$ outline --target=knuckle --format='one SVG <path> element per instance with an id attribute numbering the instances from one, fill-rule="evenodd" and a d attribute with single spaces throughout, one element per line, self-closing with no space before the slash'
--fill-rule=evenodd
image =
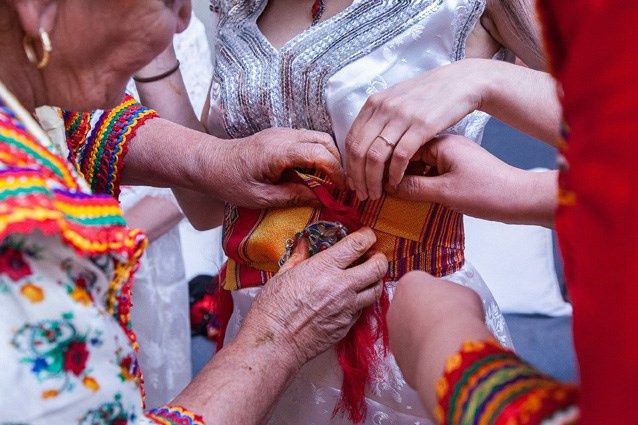
<path id="1" fill-rule="evenodd" d="M 442 179 L 436 186 L 433 190 L 435 195 L 443 202 L 449 202 L 451 199 L 454 192 L 450 181 L 446 179 Z"/>
<path id="2" fill-rule="evenodd" d="M 387 265 L 382 261 L 375 261 L 374 265 L 373 272 L 374 273 L 372 277 L 376 280 L 382 278 L 387 272 Z"/>
<path id="3" fill-rule="evenodd" d="M 378 110 L 383 114 L 388 115 L 396 115 L 397 113 L 401 113 L 401 108 L 394 102 L 390 100 L 385 100 L 378 106 Z"/>
<path id="4" fill-rule="evenodd" d="M 353 233 L 350 237 L 350 246 L 354 252 L 362 255 L 367 251 L 369 246 L 368 239 L 366 236 L 360 233 Z"/>
<path id="5" fill-rule="evenodd" d="M 255 201 L 254 202 L 257 207 L 263 208 L 267 206 L 267 198 L 263 195 L 260 194 L 255 197 Z"/>
<path id="6" fill-rule="evenodd" d="M 388 266 L 389 264 L 387 258 L 383 255 L 378 255 L 375 264 L 376 270 L 375 268 L 376 274 L 377 276 L 381 277 L 385 276 L 388 271 Z"/>
<path id="7" fill-rule="evenodd" d="M 413 105 L 409 103 L 404 102 L 402 103 L 397 103 L 395 106 L 395 113 L 399 115 L 409 121 L 414 121 L 415 114 Z"/>
<path id="8" fill-rule="evenodd" d="M 400 163 L 404 163 L 409 161 L 410 160 L 412 155 L 408 149 L 401 144 L 395 148 L 393 155 Z"/>
<path id="9" fill-rule="evenodd" d="M 350 152 L 350 156 L 355 160 L 360 161 L 364 158 L 365 154 L 363 148 L 359 145 L 356 146 L 352 146 Z"/>
<path id="10" fill-rule="evenodd" d="M 402 184 L 405 191 L 410 194 L 415 194 L 419 192 L 419 182 L 417 178 L 411 178 L 409 179 L 405 179 Z"/>
<path id="11" fill-rule="evenodd" d="M 367 154 L 367 158 L 371 163 L 375 165 L 379 165 L 385 163 L 385 159 L 386 159 L 383 153 L 378 150 L 379 149 L 373 146 L 368 152 Z"/>
<path id="12" fill-rule="evenodd" d="M 423 133 L 430 131 L 437 125 L 427 114 L 420 114 L 413 111 L 412 113 L 412 119 Z"/>
<path id="13" fill-rule="evenodd" d="M 351 133 L 348 133 L 345 139 L 346 149 L 349 152 L 353 152 L 357 149 L 360 144 L 360 142 L 354 133 L 350 132 Z"/>
<path id="14" fill-rule="evenodd" d="M 375 109 L 382 105 L 383 101 L 383 97 L 382 95 L 377 93 L 370 96 L 368 98 L 365 104 L 366 107 L 370 107 L 374 109 Z"/>

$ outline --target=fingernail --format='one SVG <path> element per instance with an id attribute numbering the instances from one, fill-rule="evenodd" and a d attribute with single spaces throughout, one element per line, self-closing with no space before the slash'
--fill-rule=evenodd
<path id="1" fill-rule="evenodd" d="M 360 201 L 364 201 L 368 198 L 367 194 L 364 193 L 357 189 L 356 191 L 357 193 L 357 197 L 358 197 Z"/>

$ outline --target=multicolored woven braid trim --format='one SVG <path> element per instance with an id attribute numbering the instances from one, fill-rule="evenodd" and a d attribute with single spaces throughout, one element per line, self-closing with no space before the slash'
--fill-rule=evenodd
<path id="1" fill-rule="evenodd" d="M 60 181 L 60 185 L 72 190 L 77 189 L 78 185 L 72 172 L 66 161 L 36 141 L 36 140 L 16 117 L 12 110 L 0 102 L 0 163 L 6 167 L 24 168 L 32 166 L 41 166 L 43 172 L 42 177 Z"/>
<path id="2" fill-rule="evenodd" d="M 110 110 L 85 113 L 64 112 L 64 117 L 67 134 L 67 140 L 70 150 L 70 160 L 77 165 L 78 170 L 86 179 L 94 193 L 109 194 L 115 196 L 119 196 L 119 184 L 125 156 L 127 152 L 130 140 L 134 138 L 137 131 L 147 120 L 158 116 L 156 112 L 139 104 L 133 97 L 127 95 L 123 101 L 116 107 Z"/>
<path id="3" fill-rule="evenodd" d="M 460 352 L 449 358 L 447 362 L 444 375 L 437 383 L 438 404 L 436 410 L 436 416 L 439 423 L 446 425 L 469 424 L 519 425 L 533 425 L 545 423 L 576 424 L 577 416 L 576 406 L 578 395 L 576 387 L 560 383 L 541 373 L 493 340 L 482 342 L 465 342 Z"/>
<path id="4" fill-rule="evenodd" d="M 31 233 L 38 230 L 45 234 L 57 234 L 81 255 L 98 255 L 110 253 L 128 254 L 129 257 L 142 248 L 144 237 L 140 231 L 127 228 L 117 201 L 110 197 L 86 195 L 80 192 L 51 188 L 40 170 L 9 168 L 0 171 L 0 240 L 13 233 Z"/>
<path id="5" fill-rule="evenodd" d="M 188 410 L 178 406 L 164 406 L 164 407 L 153 409 L 147 413 L 147 417 L 154 421 L 155 423 L 163 425 L 205 425 L 202 417 L 193 413 Z"/>

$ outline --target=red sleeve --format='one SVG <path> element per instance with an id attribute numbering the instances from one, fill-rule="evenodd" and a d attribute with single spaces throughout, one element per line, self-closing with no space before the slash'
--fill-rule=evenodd
<path id="1" fill-rule="evenodd" d="M 570 167 L 561 176 L 561 204 L 557 216 L 557 226 L 564 258 L 567 281 L 574 308 L 574 337 L 579 360 L 582 390 L 582 424 L 638 423 L 638 411 L 635 407 L 635 379 L 638 375 L 638 342 L 635 336 L 635 328 L 638 321 L 638 227 L 635 223 L 638 216 L 638 120 L 635 115 L 638 108 L 638 45 L 635 38 L 638 19 L 638 2 L 577 1 L 541 0 L 541 10 L 546 26 L 546 37 L 550 52 L 552 68 L 564 91 L 564 115 L 569 128 L 564 154 Z"/>

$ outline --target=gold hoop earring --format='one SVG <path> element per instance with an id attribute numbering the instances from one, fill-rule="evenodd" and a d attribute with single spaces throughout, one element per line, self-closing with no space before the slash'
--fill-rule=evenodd
<path id="1" fill-rule="evenodd" d="M 33 45 L 33 39 L 27 35 L 24 36 L 23 41 L 23 47 L 29 61 L 37 67 L 37 69 L 42 69 L 48 65 L 50 57 L 50 53 L 52 52 L 52 44 L 48 33 L 44 29 L 40 28 L 39 31 L 41 47 L 42 47 L 42 58 L 38 59 L 37 54 Z"/>

